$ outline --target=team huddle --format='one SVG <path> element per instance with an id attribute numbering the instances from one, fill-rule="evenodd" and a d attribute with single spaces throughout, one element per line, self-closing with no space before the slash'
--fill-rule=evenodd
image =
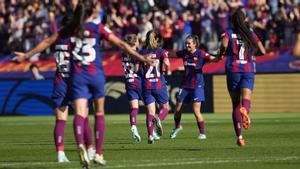
<path id="1" fill-rule="evenodd" d="M 69 162 L 64 152 L 64 129 L 67 121 L 69 105 L 74 105 L 75 114 L 73 128 L 81 164 L 87 168 L 91 160 L 100 165 L 105 165 L 102 149 L 104 141 L 105 129 L 104 105 L 105 95 L 105 77 L 102 65 L 102 57 L 100 51 L 100 40 L 104 38 L 124 51 L 122 55 L 122 63 L 126 80 L 126 91 L 131 109 L 130 113 L 130 122 L 133 139 L 137 142 L 141 142 L 141 137 L 138 132 L 137 125 L 137 115 L 139 111 L 139 100 L 143 101 L 147 109 L 146 122 L 148 137 L 148 144 L 152 144 L 155 140 L 159 140 L 164 133 L 162 124 L 169 112 L 169 96 L 164 75 L 171 74 L 168 51 L 161 48 L 163 42 L 159 34 L 153 30 L 147 33 L 145 42 L 140 49 L 138 35 L 131 34 L 125 36 L 125 41 L 121 40 L 99 21 L 100 1 L 86 0 L 74 5 L 72 15 L 64 17 L 62 29 L 57 33 L 44 40 L 32 50 L 25 53 L 15 52 L 17 62 L 21 62 L 55 44 L 55 53 L 57 68 L 52 97 L 55 103 L 56 123 L 54 130 L 54 138 L 59 162 Z M 194 35 L 187 36 L 185 40 L 185 49 L 172 55 L 183 59 L 184 67 L 184 72 L 174 112 L 174 127 L 169 136 L 173 140 L 183 128 L 181 124 L 181 111 L 184 105 L 192 103 L 194 113 L 199 131 L 198 140 L 206 140 L 205 121 L 200 111 L 201 102 L 205 101 L 204 90 L 204 82 L 202 68 L 206 62 L 217 62 L 226 57 L 226 68 L 227 84 L 233 107 L 232 111 L 234 128 L 237 138 L 237 145 L 245 147 L 245 140 L 242 135 L 242 126 L 248 130 L 251 123 L 248 115 L 250 111 L 251 97 L 254 83 L 255 61 L 254 56 L 263 55 L 265 50 L 260 41 L 247 22 L 247 17 L 243 9 L 238 9 L 231 15 L 231 27 L 222 36 L 220 48 L 215 56 L 208 53 L 200 48 L 199 38 Z M 95 108 L 95 151 L 92 142 L 92 130 L 89 123 L 88 108 L 89 100 L 93 101 Z M 156 115 L 157 104 L 160 109 Z"/>

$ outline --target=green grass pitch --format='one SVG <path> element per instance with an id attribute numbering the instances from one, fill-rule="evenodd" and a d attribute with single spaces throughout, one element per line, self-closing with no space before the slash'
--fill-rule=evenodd
<path id="1" fill-rule="evenodd" d="M 172 113 L 163 124 L 164 128 L 164 134 L 160 141 L 156 141 L 152 146 L 147 144 L 145 121 L 145 114 L 140 114 L 138 118 L 138 128 L 142 138 L 142 143 L 137 143 L 133 142 L 129 128 L 129 119 L 128 115 L 106 115 L 106 134 L 104 148 L 104 156 L 108 163 L 105 167 L 92 164 L 90 168 L 117 168 L 136 169 L 140 168 L 171 169 L 241 169 L 300 169 L 300 113 L 256 113 L 252 115 L 252 125 L 249 131 L 243 131 L 246 142 L 246 147 L 241 148 L 237 146 L 230 114 L 204 114 L 206 121 L 207 140 L 203 141 L 197 140 L 198 130 L 193 114 L 183 114 L 182 119 L 183 131 L 179 133 L 176 139 L 169 139 L 170 130 L 173 128 Z M 53 142 L 53 135 L 54 117 L 0 117 L 0 169 L 13 169 L 17 168 L 24 169 L 80 169 L 72 127 L 73 116 L 71 116 L 66 129 L 65 148 L 66 153 L 71 163 L 65 164 L 60 164 L 56 163 L 56 157 L 55 148 Z"/>

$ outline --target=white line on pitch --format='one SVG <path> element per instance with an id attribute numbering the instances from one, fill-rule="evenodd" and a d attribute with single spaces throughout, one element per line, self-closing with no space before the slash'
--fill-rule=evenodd
<path id="1" fill-rule="evenodd" d="M 127 164 L 121 165 L 109 165 L 103 168 L 128 168 L 147 167 L 164 166 L 185 165 L 206 164 L 212 164 L 233 163 L 239 163 L 262 162 L 283 161 L 299 160 L 300 158 L 299 156 L 289 156 L 287 157 L 269 157 L 260 159 L 256 159 L 259 157 L 247 158 L 248 159 L 235 158 L 211 158 L 203 159 L 201 160 L 196 158 L 174 159 L 164 159 L 160 160 L 160 162 L 156 161 L 154 164 L 153 160 L 139 160 L 140 164 L 129 164 L 128 163 L 132 162 L 136 162 L 136 160 L 121 160 L 117 162 L 122 162 L 127 163 Z M 5 162 L 7 163 L 2 163 L 1 162 L 0 167 L 5 167 L 30 166 L 51 165 L 58 165 L 58 163 L 56 162 Z M 76 169 L 74 168 L 66 168 L 69 169 Z M 72 162 L 73 165 L 76 162 Z"/>

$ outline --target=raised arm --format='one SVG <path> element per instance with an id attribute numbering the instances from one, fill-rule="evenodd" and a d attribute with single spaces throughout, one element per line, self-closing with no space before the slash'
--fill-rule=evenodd
<path id="1" fill-rule="evenodd" d="M 223 57 L 227 49 L 229 41 L 228 38 L 227 38 L 224 36 L 222 36 L 221 43 L 220 47 L 218 53 L 219 51 L 218 56 L 219 57 L 221 57 L 219 58 Z"/>
<path id="2" fill-rule="evenodd" d="M 171 75 L 170 64 L 170 62 L 168 58 L 164 58 L 163 61 L 163 63 L 165 67 L 165 71 L 167 75 Z"/>
<path id="3" fill-rule="evenodd" d="M 217 62 L 222 59 L 222 57 L 211 55 L 209 57 L 209 61 L 212 62 Z"/>
<path id="4" fill-rule="evenodd" d="M 139 60 L 145 62 L 150 65 L 153 65 L 154 63 L 155 62 L 151 59 L 143 56 L 138 53 L 130 47 L 131 46 L 127 44 L 127 43 L 123 41 L 113 34 L 109 34 L 108 36 L 108 40 L 121 49 L 129 54 L 130 54 L 130 56 L 134 57 Z"/>
<path id="5" fill-rule="evenodd" d="M 59 34 L 57 33 L 54 34 L 40 42 L 35 48 L 25 53 L 21 52 L 14 52 L 14 53 L 16 56 L 12 59 L 13 61 L 22 62 L 27 59 L 28 59 L 32 56 L 36 54 L 41 52 L 49 47 L 56 42 L 59 38 Z"/>
<path id="6" fill-rule="evenodd" d="M 259 41 L 258 44 L 260 54 L 258 55 L 265 55 L 266 53 L 266 51 L 261 41 Z"/>

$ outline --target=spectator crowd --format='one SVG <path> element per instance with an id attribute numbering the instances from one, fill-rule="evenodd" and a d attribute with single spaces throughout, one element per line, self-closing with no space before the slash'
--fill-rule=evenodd
<path id="1" fill-rule="evenodd" d="M 294 43 L 296 35 L 300 30 L 300 0 L 102 0 L 102 10 L 101 14 L 103 23 L 122 39 L 127 34 L 137 34 L 142 42 L 145 40 L 145 36 L 148 31 L 153 29 L 159 31 L 164 40 L 164 48 L 170 50 L 181 50 L 184 46 L 184 40 L 188 34 L 195 34 L 200 37 L 202 48 L 212 52 L 218 47 L 220 35 L 224 32 L 229 25 L 229 15 L 235 9 L 241 7 L 245 8 L 249 17 L 249 21 L 253 28 L 267 48 L 291 47 Z M 59 30 L 61 21 L 64 15 L 69 12 L 70 0 L 0 0 L 0 57 L 15 51 L 27 51 L 31 49 L 39 42 L 43 39 Z M 101 45 L 103 50 L 115 50 L 108 42 L 103 41 Z M 47 51 L 42 57 L 45 58 L 49 57 L 51 52 Z"/>

